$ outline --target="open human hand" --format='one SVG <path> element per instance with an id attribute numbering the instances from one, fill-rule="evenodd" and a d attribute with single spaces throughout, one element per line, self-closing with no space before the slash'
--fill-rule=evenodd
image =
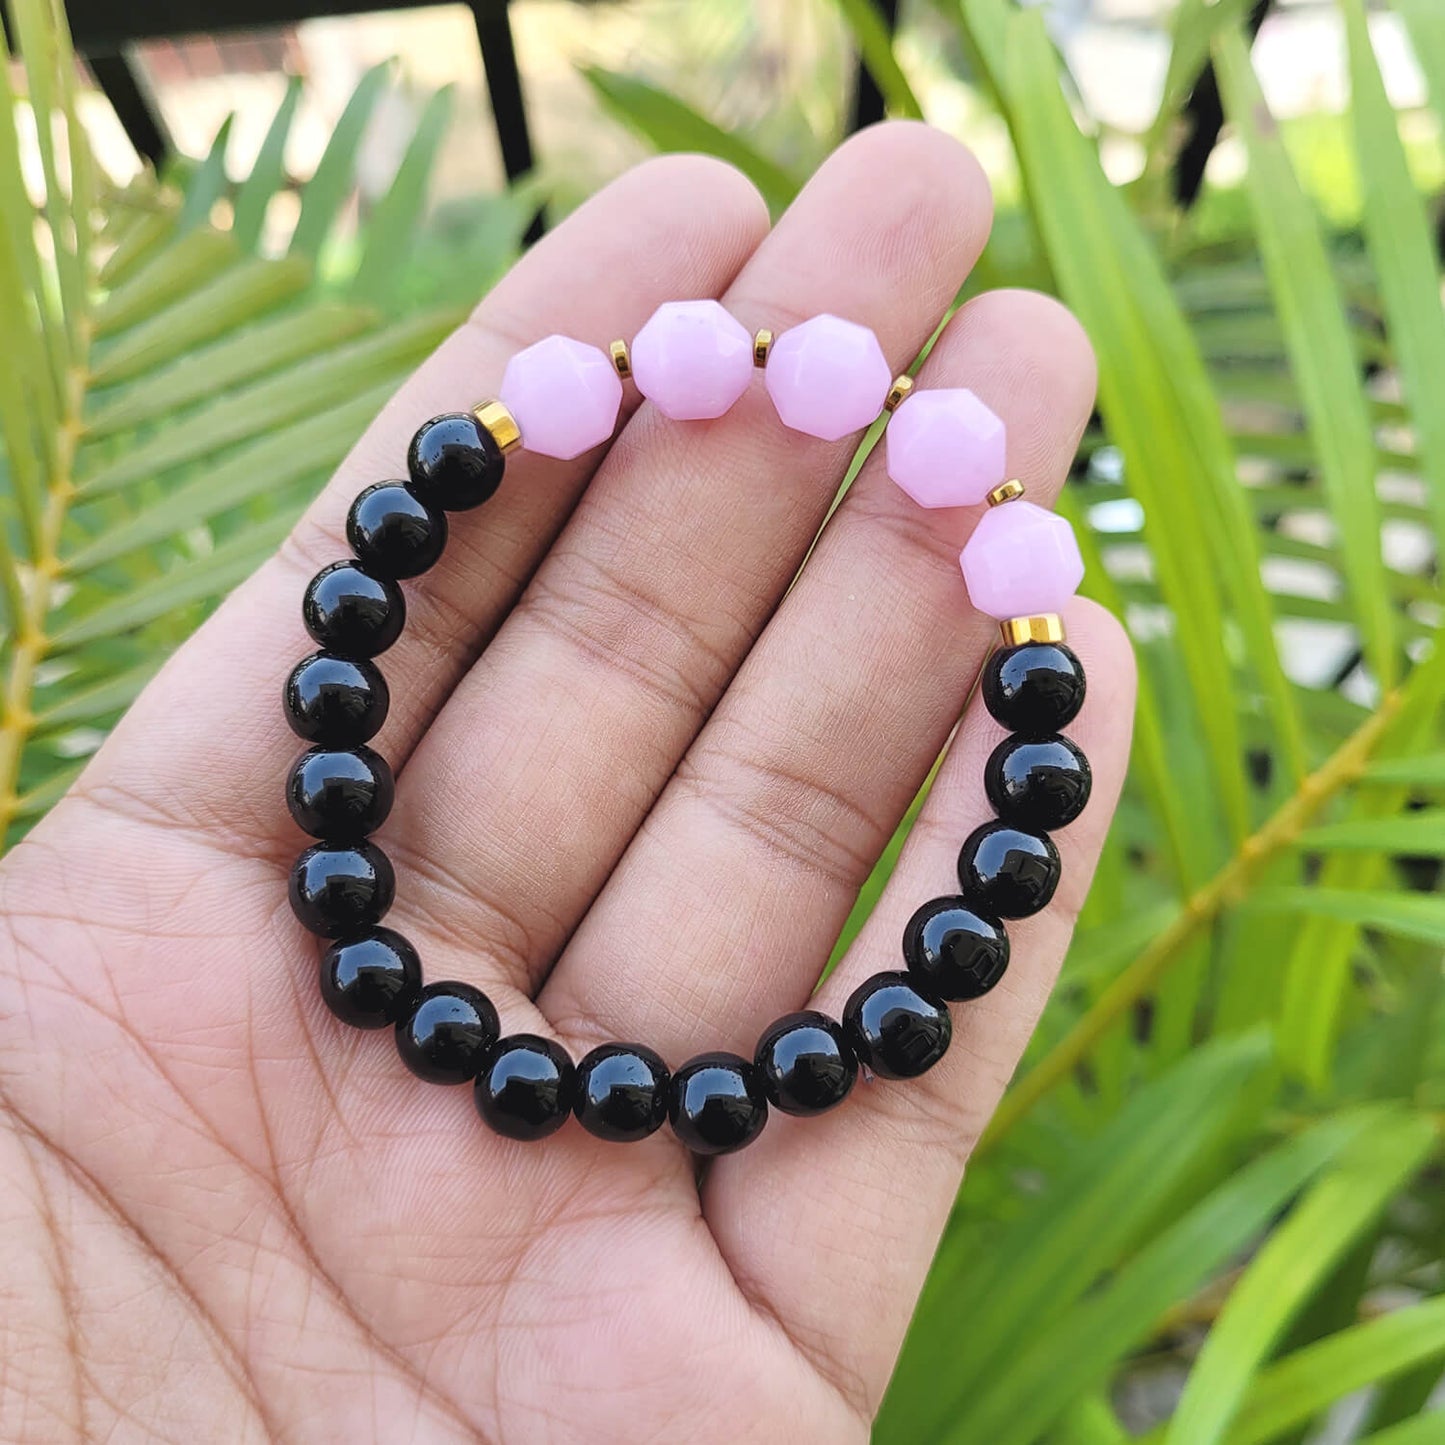
<path id="1" fill-rule="evenodd" d="M 1013 964 L 997 990 L 955 1009 L 951 1052 L 920 1080 L 861 1080 L 844 1105 L 814 1120 L 775 1115 L 752 1147 L 699 1168 L 669 1131 L 624 1147 L 571 1126 L 540 1144 L 499 1139 L 476 1119 L 469 1088 L 430 1088 L 405 1071 L 388 1036 L 343 1027 L 317 997 L 315 945 L 287 908 L 285 874 L 304 842 L 282 806 L 280 782 L 297 750 L 277 702 L 282 677 L 308 647 L 297 604 L 309 576 L 346 552 L 342 520 L 359 487 L 402 472 L 406 442 L 420 421 L 494 392 L 509 354 L 554 330 L 600 343 L 632 334 L 663 300 L 717 295 L 750 331 L 829 311 L 873 327 L 898 370 L 933 332 L 986 240 L 991 208 L 983 174 L 965 149 L 928 127 L 895 123 L 860 134 L 832 156 L 773 230 L 756 191 L 728 166 L 695 156 L 652 160 L 601 192 L 526 256 L 384 410 L 277 556 L 236 592 L 151 684 L 73 789 L 0 869 L 0 1439 L 832 1442 L 865 1438 L 969 1153 L 1018 1059 L 1060 963 L 1123 780 L 1133 696 L 1130 650 L 1116 621 L 1082 600 L 1066 616 L 1091 687 L 1072 732 L 1095 766 L 1091 807 L 1058 837 L 1065 879 L 1047 911 L 1011 926 Z M 409 595 L 409 627 L 383 660 L 393 706 L 377 745 L 398 770 L 396 807 L 378 838 L 399 873 L 391 925 L 418 945 L 430 979 L 465 979 L 496 1001 L 505 1031 L 549 1034 L 578 1056 L 604 1039 L 644 1040 L 674 1066 L 705 1048 L 751 1050 L 764 1024 L 808 1001 L 857 893 L 963 712 L 964 718 L 880 903 L 815 1003 L 834 1017 L 859 980 L 897 964 L 902 925 L 921 901 L 950 891 L 958 843 L 987 816 L 982 765 L 1002 731 L 968 695 L 997 629 L 969 607 L 956 556 L 979 510 L 920 511 L 871 457 L 817 540 L 855 446 L 787 432 L 757 385 L 720 421 L 678 424 L 635 402 L 611 447 L 565 463 L 518 453 L 488 506 L 453 516 L 447 556 Z M 966 304 L 927 358 L 921 383 L 972 387 L 1008 424 L 1009 470 L 1041 501 L 1060 487 L 1093 403 L 1093 358 L 1077 323 L 1046 297 L 999 291 Z"/>

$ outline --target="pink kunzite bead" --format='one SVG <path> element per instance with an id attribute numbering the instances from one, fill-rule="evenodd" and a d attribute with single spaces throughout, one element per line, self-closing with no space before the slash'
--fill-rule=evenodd
<path id="1" fill-rule="evenodd" d="M 959 557 L 973 607 L 999 620 L 1060 612 L 1075 592 L 1085 570 L 1072 527 L 1065 518 L 1026 501 L 1016 499 L 995 507 L 982 517 Z"/>
<path id="2" fill-rule="evenodd" d="M 892 381 L 891 369 L 872 330 L 829 314 L 820 314 L 781 334 L 773 344 L 766 363 L 765 383 L 781 420 L 788 427 L 831 442 L 869 425 L 880 413 Z"/>
<path id="3" fill-rule="evenodd" d="M 659 307 L 633 340 L 630 350 L 632 373 L 639 390 L 668 418 L 681 421 L 717 418 L 725 413 L 746 391 L 754 368 L 751 335 L 716 300 L 670 302 Z"/>
<path id="4" fill-rule="evenodd" d="M 992 489 L 1005 480 L 1005 428 L 1003 422 L 971 391 L 964 389 L 915 390 L 891 416 L 885 435 L 888 474 L 917 504 L 929 508 L 951 507 L 981 503 Z"/>
<path id="5" fill-rule="evenodd" d="M 562 335 L 552 335 L 514 355 L 506 367 L 498 396 L 517 422 L 525 449 L 559 459 L 572 459 L 610 437 L 615 427 L 622 398 L 622 385 L 610 358 L 598 348 Z"/>

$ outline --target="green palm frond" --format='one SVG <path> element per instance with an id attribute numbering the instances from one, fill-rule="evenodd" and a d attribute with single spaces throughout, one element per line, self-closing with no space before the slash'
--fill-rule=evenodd
<path id="1" fill-rule="evenodd" d="M 10 10 L 24 62 L 25 91 L 11 94 L 8 66 L 0 66 L 0 287 L 9 343 L 0 364 L 0 430 L 5 444 L 0 497 L 0 840 L 15 838 L 49 805 L 162 660 L 216 601 L 275 547 L 300 509 L 398 383 L 461 318 L 460 306 L 440 305 L 398 318 L 390 313 L 412 247 L 450 105 L 445 91 L 422 107 L 414 136 L 388 192 L 362 205 L 360 229 L 342 240 L 342 225 L 357 194 L 358 157 L 367 126 L 395 77 L 382 65 L 362 77 L 312 181 L 300 190 L 299 220 L 282 255 L 266 232 L 276 196 L 289 185 L 284 158 L 302 87 L 290 84 L 249 173 L 235 180 L 226 173 L 229 119 L 200 164 L 175 166 L 176 183 L 144 176 L 119 193 L 97 180 L 74 115 L 74 71 L 63 21 L 48 0 L 13 0 Z M 16 115 L 27 106 L 37 118 L 45 190 L 37 202 L 23 184 Z M 520 207 L 493 233 L 494 269 L 516 252 L 529 212 Z"/>

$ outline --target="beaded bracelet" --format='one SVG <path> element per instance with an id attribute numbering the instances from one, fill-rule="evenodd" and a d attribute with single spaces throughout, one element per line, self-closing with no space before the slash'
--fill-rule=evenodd
<path id="1" fill-rule="evenodd" d="M 699 1155 L 728 1153 L 757 1138 L 772 1107 L 797 1116 L 820 1113 L 842 1103 L 861 1069 L 888 1078 L 918 1077 L 938 1063 L 952 1040 L 948 1002 L 978 998 L 997 984 L 1009 961 L 1005 923 L 1045 908 L 1060 879 L 1060 858 L 1048 833 L 1076 819 L 1091 793 L 1091 770 L 1079 747 L 1059 733 L 1083 704 L 1085 675 L 1064 639 L 1059 612 L 1083 576 L 1082 561 L 1068 521 L 1021 499 L 1023 485 L 1005 478 L 1005 426 L 975 395 L 963 389 L 915 390 L 906 375 L 895 379 L 871 330 L 830 315 L 818 315 L 775 338 L 765 329 L 752 336 L 713 299 L 662 305 L 629 345 L 613 341 L 609 353 L 567 337 L 552 335 L 511 358 L 497 399 L 426 422 L 410 442 L 407 481 L 380 481 L 356 497 L 345 527 L 355 557 L 325 567 L 305 589 L 302 620 L 321 650 L 296 665 L 284 687 L 289 725 L 312 746 L 289 772 L 286 799 L 295 822 L 319 841 L 301 854 L 290 875 L 290 904 L 303 926 L 332 942 L 319 964 L 322 998 L 339 1019 L 358 1028 L 393 1027 L 402 1062 L 424 1081 L 473 1083 L 477 1111 L 498 1134 L 527 1141 L 551 1135 L 573 1113 L 588 1132 L 604 1140 L 638 1141 L 669 1121 L 679 1140 Z M 512 448 L 570 460 L 608 439 L 616 427 L 626 377 L 669 419 L 719 418 L 742 396 L 757 368 L 785 426 L 835 441 L 891 412 L 886 438 L 887 473 L 914 501 L 928 508 L 990 503 L 960 556 L 972 605 L 1001 621 L 1003 642 L 986 663 L 981 689 L 988 712 L 1011 732 L 985 764 L 985 792 L 999 817 L 968 836 L 958 860 L 959 893 L 924 903 L 904 929 L 904 970 L 877 973 L 852 992 L 839 1022 L 813 1010 L 788 1014 L 766 1029 L 751 1060 L 724 1051 L 699 1055 L 671 1073 L 655 1051 L 637 1044 L 606 1044 L 574 1064 L 558 1042 L 531 1034 L 502 1036 L 497 1011 L 482 991 L 458 981 L 423 984 L 420 959 L 405 937 L 378 924 L 394 899 L 394 873 L 387 857 L 369 838 L 391 811 L 395 785 L 387 762 L 368 746 L 388 715 L 389 689 L 372 660 L 396 641 L 406 618 L 400 582 L 436 564 L 447 539 L 447 513 L 475 508 L 496 493 Z"/>

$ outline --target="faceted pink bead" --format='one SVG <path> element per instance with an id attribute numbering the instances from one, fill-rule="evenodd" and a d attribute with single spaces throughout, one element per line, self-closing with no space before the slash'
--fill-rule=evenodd
<path id="1" fill-rule="evenodd" d="M 783 333 L 773 344 L 766 363 L 765 383 L 781 420 L 788 427 L 825 440 L 837 440 L 870 424 L 879 415 L 892 381 L 892 373 L 872 330 L 829 314 L 820 314 Z"/>
<path id="2" fill-rule="evenodd" d="M 609 438 L 615 428 L 622 397 L 622 385 L 610 358 L 598 348 L 562 335 L 552 335 L 514 355 L 505 368 L 499 396 L 517 423 L 525 449 L 560 459 L 572 459 Z"/>
<path id="3" fill-rule="evenodd" d="M 916 391 L 899 406 L 890 419 L 885 434 L 888 475 L 920 506 L 935 508 L 977 504 L 1005 479 L 1005 428 L 1003 422 L 971 391 L 964 389 L 933 389 Z"/>
<path id="4" fill-rule="evenodd" d="M 1072 527 L 1065 518 L 1024 500 L 1012 500 L 993 508 L 982 517 L 959 557 L 973 607 L 999 620 L 1060 612 L 1076 591 L 1085 570 Z"/>
<path id="5" fill-rule="evenodd" d="M 642 394 L 670 419 L 681 421 L 717 418 L 725 413 L 746 391 L 754 368 L 752 336 L 716 300 L 670 302 L 659 307 L 635 337 L 630 349 L 633 378 Z"/>

